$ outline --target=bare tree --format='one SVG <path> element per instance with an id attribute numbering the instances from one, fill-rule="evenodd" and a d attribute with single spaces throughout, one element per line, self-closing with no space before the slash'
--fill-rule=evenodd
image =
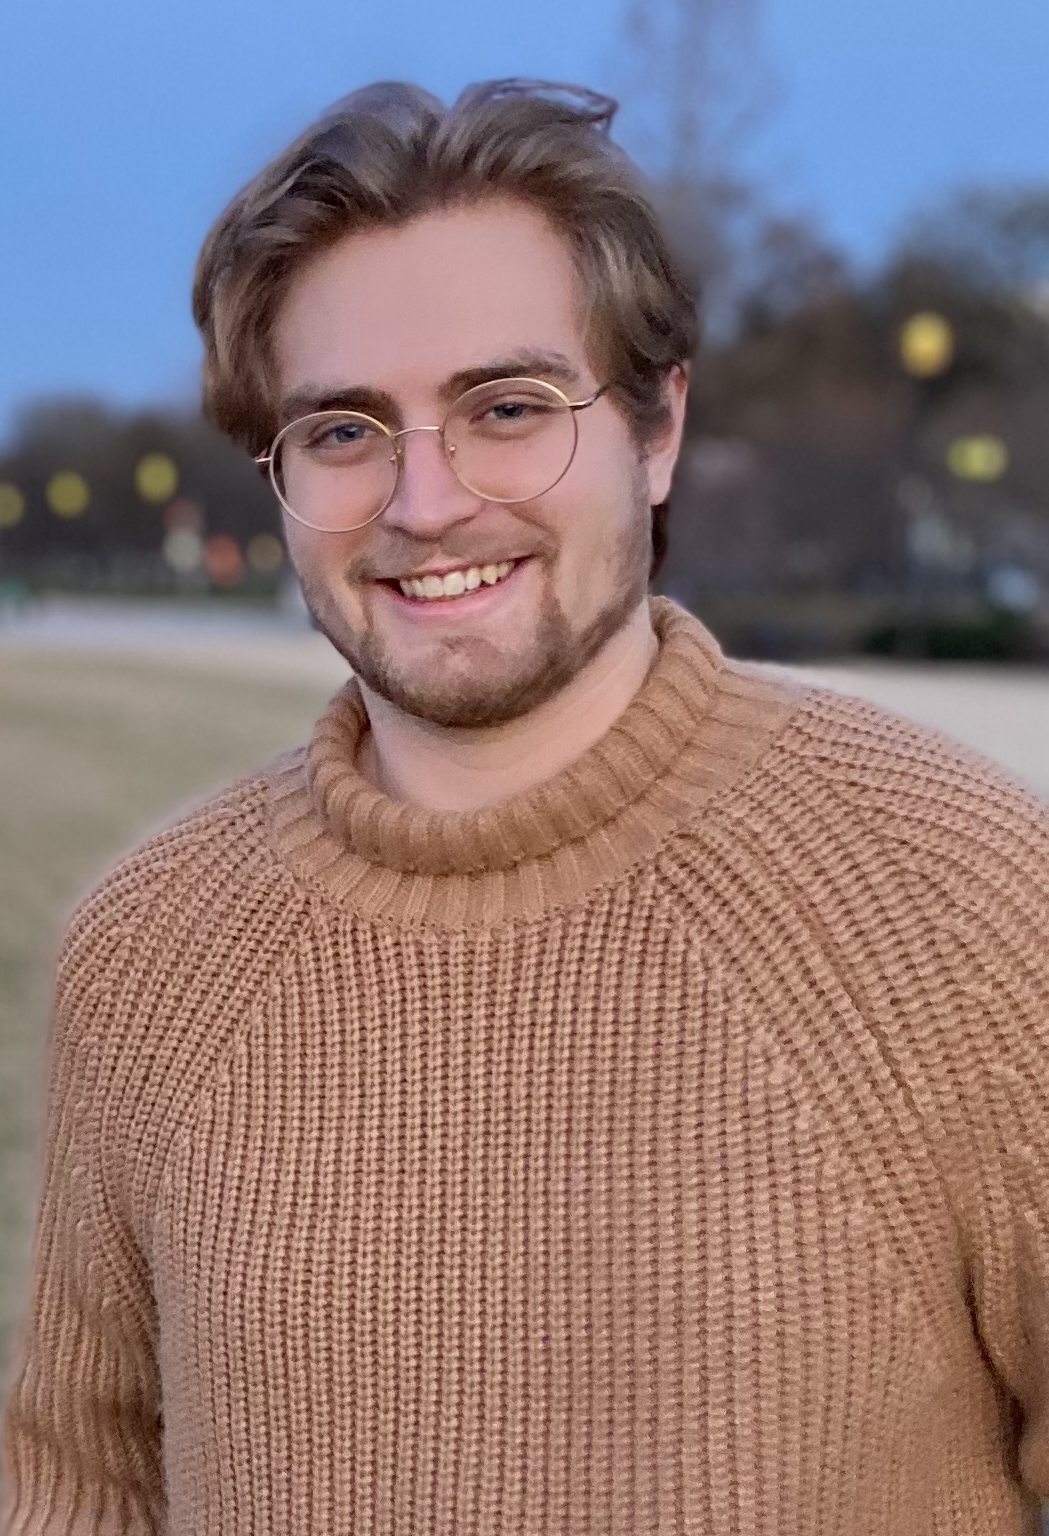
<path id="1" fill-rule="evenodd" d="M 900 256 L 931 259 L 975 290 L 1037 299 L 1049 292 L 1049 182 L 1026 185 L 972 185 L 955 190 L 933 208 L 911 222 L 900 243 Z"/>
<path id="2" fill-rule="evenodd" d="M 733 272 L 738 269 L 736 253 L 758 216 L 757 201 L 742 166 L 742 154 L 774 98 L 770 72 L 763 60 L 758 38 L 759 0 L 629 0 L 624 18 L 629 74 L 627 91 L 629 114 L 636 119 L 640 152 L 651 169 L 661 207 L 692 280 L 703 292 L 706 321 L 716 331 L 725 329 L 733 298 Z"/>
<path id="3" fill-rule="evenodd" d="M 656 136 L 661 172 L 668 181 L 685 186 L 723 175 L 747 137 L 761 119 L 768 105 L 768 72 L 759 62 L 758 29 L 758 0 L 629 0 L 625 16 L 625 32 L 643 87 L 655 108 L 649 128 Z"/>

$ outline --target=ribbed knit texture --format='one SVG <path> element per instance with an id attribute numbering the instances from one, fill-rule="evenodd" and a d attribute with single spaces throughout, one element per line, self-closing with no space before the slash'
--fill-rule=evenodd
<path id="1" fill-rule="evenodd" d="M 725 661 L 705 629 L 670 602 L 653 600 L 661 653 L 641 690 L 607 736 L 549 784 L 481 813 L 430 813 L 389 802 L 353 768 L 365 716 L 352 683 L 332 704 L 308 748 L 216 800 L 124 861 L 75 915 L 62 955 L 53 1041 L 46 1172 L 31 1314 L 5 1420 L 7 1536 L 850 1536 L 1007 1536 L 1036 1530 L 1035 1492 L 1049 1493 L 1049 819 L 1041 806 L 983 760 L 874 708 Z"/>

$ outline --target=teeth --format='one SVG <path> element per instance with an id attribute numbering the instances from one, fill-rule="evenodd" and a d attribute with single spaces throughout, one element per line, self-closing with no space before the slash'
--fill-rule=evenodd
<path id="1" fill-rule="evenodd" d="M 475 566 L 450 572 L 443 577 L 432 574 L 419 578 L 400 579 L 399 584 L 405 596 L 428 600 L 459 596 L 466 592 L 475 590 L 482 584 L 493 585 L 508 576 L 514 567 L 515 561 L 507 561 L 497 564 L 489 564 L 482 567 Z"/>

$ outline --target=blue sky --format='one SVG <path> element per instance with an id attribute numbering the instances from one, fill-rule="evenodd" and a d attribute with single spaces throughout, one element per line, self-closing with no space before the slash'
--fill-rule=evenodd
<path id="1" fill-rule="evenodd" d="M 376 0 L 369 6 L 339 0 L 53 0 L 9 1 L 4 18 L 4 64 L 0 89 L 0 434 L 22 402 L 49 393 L 93 392 L 120 403 L 192 399 L 199 356 L 187 304 L 193 262 L 209 222 L 236 187 L 331 99 L 373 78 L 415 78 L 447 98 L 472 79 L 514 74 L 579 80 L 620 95 L 631 73 L 621 37 L 621 0 L 532 0 L 514 6 L 483 0 Z M 956 183 L 978 179 L 1049 180 L 1049 2 L 1042 0 L 896 0 L 765 0 L 759 33 L 765 60 L 777 84 L 777 101 L 751 151 L 755 170 L 778 206 L 806 211 L 858 261 L 874 260 L 907 214 Z"/>

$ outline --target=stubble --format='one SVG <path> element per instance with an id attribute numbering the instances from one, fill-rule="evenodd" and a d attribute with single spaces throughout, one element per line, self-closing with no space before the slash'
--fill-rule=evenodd
<path id="1" fill-rule="evenodd" d="M 549 580 L 545 581 L 533 638 L 525 651 L 510 655 L 478 636 L 446 639 L 442 644 L 447 664 L 422 677 L 401 664 L 370 617 L 362 630 L 349 627 L 331 591 L 303 578 L 304 599 L 318 627 L 368 688 L 404 713 L 444 728 L 481 729 L 520 719 L 560 692 L 589 664 L 630 619 L 647 592 L 651 552 L 650 510 L 636 485 L 634 509 L 612 552 L 608 596 L 592 619 L 579 630 L 557 600 Z"/>

